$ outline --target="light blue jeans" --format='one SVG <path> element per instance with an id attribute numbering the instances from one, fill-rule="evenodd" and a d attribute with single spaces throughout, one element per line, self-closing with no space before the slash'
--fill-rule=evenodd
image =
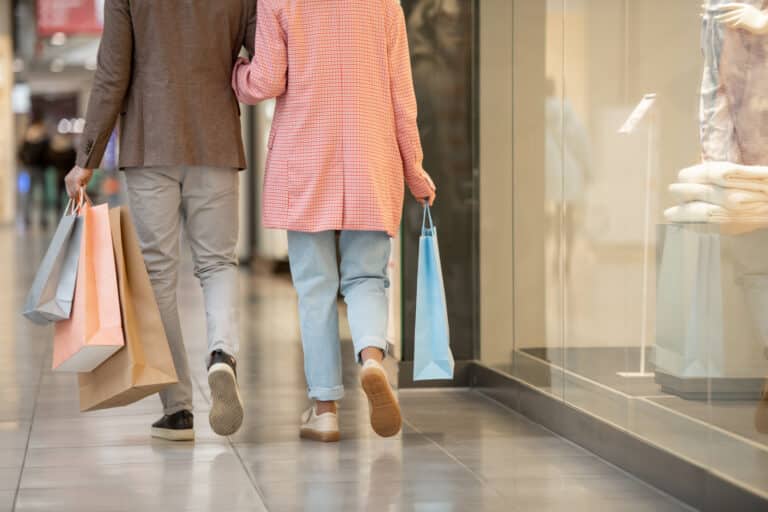
<path id="1" fill-rule="evenodd" d="M 348 307 L 348 317 L 356 356 L 359 362 L 361 351 L 369 346 L 387 351 L 388 295 L 389 282 L 387 270 L 391 249 L 391 239 L 385 232 L 353 231 L 342 231 L 339 240 L 339 253 L 337 257 L 336 231 L 309 233 L 290 231 L 288 235 L 289 258 L 293 282 L 298 294 L 300 323 L 304 355 L 304 364 L 309 398 L 322 401 L 334 401 L 343 398 L 342 371 L 337 302 L 339 287 Z"/>

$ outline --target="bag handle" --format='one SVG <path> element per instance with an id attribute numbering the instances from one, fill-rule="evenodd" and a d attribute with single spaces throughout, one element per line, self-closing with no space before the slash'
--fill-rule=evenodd
<path id="1" fill-rule="evenodd" d="M 72 215 L 74 212 L 74 202 L 72 198 L 69 198 L 63 214 L 65 217 L 68 216 Z"/>
<path id="2" fill-rule="evenodd" d="M 65 216 L 79 214 L 82 209 L 86 204 L 92 207 L 92 202 L 86 191 L 84 186 L 79 189 L 79 194 L 77 200 L 70 198 L 65 209 L 64 214 Z"/>
<path id="3" fill-rule="evenodd" d="M 434 223 L 431 214 L 431 210 L 429 204 L 425 202 L 424 209 L 423 219 L 422 226 L 422 232 L 425 233 L 434 230 Z"/>

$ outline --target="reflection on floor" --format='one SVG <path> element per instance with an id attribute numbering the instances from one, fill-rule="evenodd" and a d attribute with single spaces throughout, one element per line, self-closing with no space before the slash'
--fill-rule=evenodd
<path id="1" fill-rule="evenodd" d="M 239 372 L 248 412 L 242 431 L 227 440 L 214 435 L 207 424 L 207 385 L 203 365 L 204 322 L 199 291 L 187 268 L 181 287 L 181 309 L 198 391 L 196 398 L 197 440 L 194 444 L 173 444 L 148 438 L 149 425 L 159 414 L 159 402 L 153 397 L 126 408 L 86 414 L 78 413 L 76 384 L 73 376 L 49 372 L 51 330 L 28 325 L 17 313 L 46 241 L 42 237 L 17 238 L 9 231 L 0 231 L 0 478 L 0 511 L 223 511 L 487 511 L 576 510 L 673 511 L 688 509 L 590 454 L 471 391 L 405 391 L 401 393 L 406 423 L 402 434 L 392 440 L 377 439 L 367 424 L 367 403 L 356 384 L 356 369 L 349 354 L 350 342 L 345 343 L 347 396 L 341 405 L 342 443 L 322 446 L 298 439 L 297 418 L 306 405 L 294 294 L 287 280 L 242 271 L 243 341 Z"/>
<path id="2" fill-rule="evenodd" d="M 768 446 L 768 432 L 757 427 L 755 419 L 760 417 L 758 406 L 761 402 L 757 400 L 688 400 L 663 393 L 653 377 L 635 378 L 620 377 L 619 372 L 638 372 L 640 363 L 640 353 L 638 348 L 622 347 L 613 348 L 571 348 L 567 349 L 547 348 L 525 349 L 526 353 L 565 368 L 577 375 L 604 385 L 611 389 L 639 398 L 645 398 L 674 411 Z M 653 373 L 652 354 L 649 349 L 647 371 Z"/>

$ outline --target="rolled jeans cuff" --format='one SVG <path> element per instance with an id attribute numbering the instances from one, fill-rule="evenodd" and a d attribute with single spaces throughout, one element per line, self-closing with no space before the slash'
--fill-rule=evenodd
<path id="1" fill-rule="evenodd" d="M 365 336 L 354 343 L 355 347 L 355 353 L 358 364 L 362 364 L 361 352 L 367 348 L 377 348 L 383 351 L 384 358 L 388 357 L 389 345 L 385 338 L 374 336 Z"/>
<path id="2" fill-rule="evenodd" d="M 328 388 L 321 388 L 317 387 L 309 389 L 308 395 L 310 399 L 321 401 L 334 401 L 341 400 L 344 395 L 344 385 Z"/>

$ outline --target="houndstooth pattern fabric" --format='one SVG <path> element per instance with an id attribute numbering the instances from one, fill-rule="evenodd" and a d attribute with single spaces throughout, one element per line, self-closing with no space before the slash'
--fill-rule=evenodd
<path id="1" fill-rule="evenodd" d="M 278 97 L 270 138 L 263 197 L 263 220 L 266 227 L 308 232 L 331 230 L 358 230 L 385 231 L 393 237 L 401 221 L 405 180 L 415 198 L 428 197 L 433 184 L 422 168 L 423 155 L 417 125 L 417 112 L 403 11 L 395 0 L 259 0 L 255 54 L 251 62 L 242 59 L 237 63 L 233 76 L 233 86 L 240 101 L 252 104 L 271 97 Z"/>

